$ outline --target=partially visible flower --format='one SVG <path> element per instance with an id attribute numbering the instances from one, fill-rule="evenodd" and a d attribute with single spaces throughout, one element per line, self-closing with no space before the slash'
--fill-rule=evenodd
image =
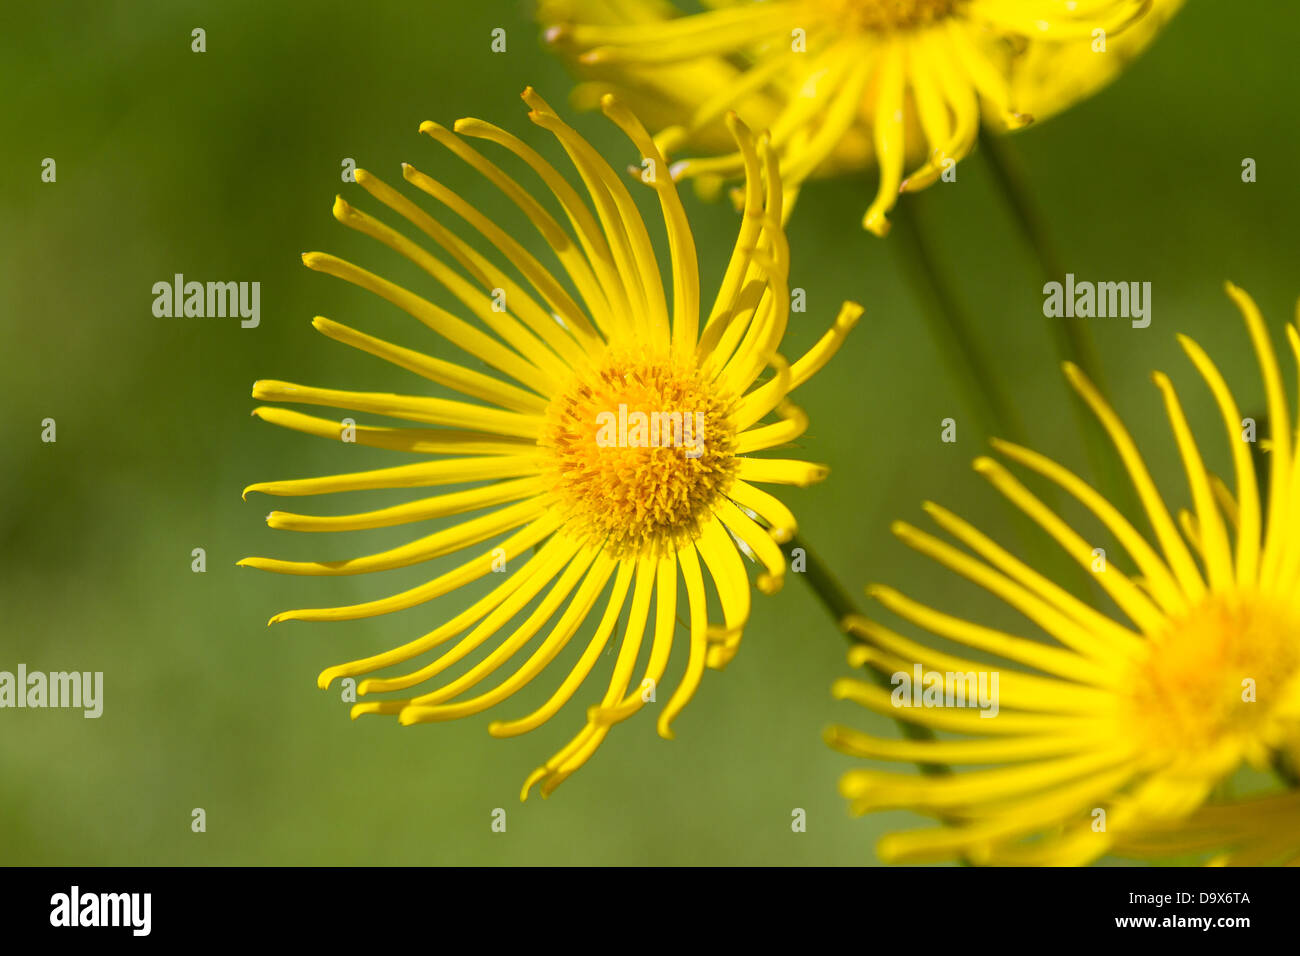
<path id="1" fill-rule="evenodd" d="M 975 652 L 972 659 L 905 637 L 874 621 L 854 622 L 865 642 L 850 658 L 892 677 L 895 693 L 856 679 L 837 682 L 835 695 L 945 735 L 932 741 L 882 739 L 839 726 L 827 732 L 830 744 L 857 757 L 953 766 L 952 774 L 922 775 L 863 769 L 846 772 L 840 786 L 855 812 L 904 807 L 939 819 L 939 827 L 887 835 L 877 848 L 885 861 L 963 859 L 992 864 L 1086 863 L 1156 827 L 1187 820 L 1244 761 L 1263 769 L 1287 758 L 1300 731 L 1300 462 L 1279 365 L 1259 310 L 1243 291 L 1227 286 L 1243 315 L 1261 368 L 1271 430 L 1266 506 L 1250 449 L 1255 436 L 1218 369 L 1204 351 L 1186 336 L 1179 340 L 1211 392 L 1223 419 L 1235 474 L 1235 495 L 1207 469 L 1173 385 L 1165 374 L 1154 374 L 1185 471 L 1193 507 L 1172 517 L 1127 429 L 1090 382 L 1072 365 L 1066 375 L 1108 432 L 1133 482 L 1155 537 L 1148 538 L 1126 516 L 1073 473 L 1039 453 L 1001 441 L 993 443 L 1003 455 L 1057 486 L 1091 513 L 1120 548 L 1077 531 L 994 459 L 979 457 L 974 467 L 1088 571 L 1109 600 L 1105 605 L 1082 600 L 954 514 L 931 503 L 924 510 L 968 552 L 900 521 L 893 530 L 905 543 L 993 594 L 1054 640 L 1050 644 L 955 617 L 881 585 L 868 590 L 885 608 L 929 633 Z M 1300 333 L 1288 325 L 1290 349 L 1300 360 Z M 969 706 L 981 690 L 989 706 Z"/>
<path id="2" fill-rule="evenodd" d="M 1186 819 L 1149 825 L 1144 832 L 1120 840 L 1113 850 L 1117 855 L 1144 860 L 1166 860 L 1185 857 L 1203 857 L 1210 866 L 1300 866 L 1300 790 L 1291 790 L 1265 796 L 1207 805 L 1199 809 Z"/>
<path id="3" fill-rule="evenodd" d="M 1097 50 L 1099 39 L 1092 36 L 1069 42 L 1029 42 L 1014 60 L 1009 73 L 1009 96 L 1018 109 L 1042 121 L 1093 95 L 1112 81 L 1153 42 L 1156 36 L 1182 7 L 1184 0 L 1150 0 L 1141 16 L 1134 18 L 1118 35 L 1106 37 L 1104 53 Z"/>
<path id="4" fill-rule="evenodd" d="M 351 575 L 402 568 L 457 554 L 456 565 L 401 593 L 352 606 L 284 612 L 271 621 L 360 619 L 416 607 L 482 582 L 498 582 L 453 610 L 438 606 L 433 630 L 397 648 L 324 670 L 318 686 L 424 659 L 410 672 L 368 677 L 355 689 L 362 697 L 435 683 L 419 695 L 357 702 L 351 714 L 394 714 L 404 726 L 466 717 L 502 704 L 554 662 L 590 615 L 599 619 L 589 642 L 546 702 L 530 713 L 488 725 L 494 737 L 518 736 L 543 724 L 569 702 L 609 649 L 619 648 L 606 686 L 573 740 L 527 778 L 522 796 L 539 780 L 544 796 L 589 759 L 614 726 L 655 701 L 661 737 L 695 692 L 706 667 L 721 668 L 735 655 L 751 605 L 743 552 L 763 565 L 757 586 L 768 594 L 780 588 L 786 563 L 778 545 L 796 532 L 793 514 L 758 484 L 808 485 L 825 477 L 826 467 L 802 461 L 754 457 L 754 453 L 790 444 L 807 428 L 808 418 L 786 398 L 830 360 L 862 311 L 846 302 L 834 326 L 800 360 L 788 364 L 778 353 L 790 316 L 789 251 L 781 226 L 781 180 L 769 144 L 733 117 L 728 123 L 745 161 L 746 204 L 736 243 L 712 305 L 702 311 L 698 267 L 691 227 L 664 160 L 638 119 L 611 96 L 601 106 L 645 159 L 638 167 L 662 208 L 671 257 L 669 294 L 643 218 L 621 175 L 530 89 L 523 94 L 532 122 L 554 135 L 586 188 L 586 198 L 548 161 L 516 136 L 478 119 L 462 119 L 450 130 L 428 121 L 420 129 L 487 179 L 523 214 L 562 267 L 554 274 L 507 229 L 426 173 L 403 164 L 406 182 L 459 218 L 500 254 L 483 255 L 418 204 L 365 170 L 355 170 L 356 183 L 439 251 L 337 198 L 334 217 L 408 259 L 461 304 L 463 319 L 414 292 L 330 254 L 307 253 L 304 264 L 375 293 L 428 327 L 453 361 L 387 342 L 320 316 L 312 322 L 319 331 L 426 381 L 407 394 L 347 391 L 268 381 L 254 383 L 255 399 L 346 409 L 420 424 L 421 428 L 349 424 L 275 407 L 254 410 L 263 420 L 299 431 L 420 456 L 415 463 L 333 476 L 253 484 L 245 490 L 290 497 L 366 490 L 463 486 L 446 493 L 352 514 L 321 516 L 271 512 L 270 527 L 308 532 L 379 529 L 480 512 L 368 556 L 322 562 L 248 558 L 239 564 L 296 575 Z M 469 138 L 499 146 L 542 183 L 567 227 L 514 178 L 469 144 Z M 683 678 L 671 694 L 659 696 L 681 617 L 688 636 Z M 709 625 L 704 571 L 712 580 L 723 622 Z M 459 397 L 431 397 L 430 383 Z"/>
<path id="5" fill-rule="evenodd" d="M 720 119 L 732 109 L 753 125 L 771 129 L 787 188 L 793 191 L 806 178 L 876 166 L 879 171 L 878 193 L 864 216 L 863 227 L 883 236 L 899 193 L 929 186 L 972 149 L 981 120 L 998 129 L 1015 129 L 1060 110 L 1108 82 L 1125 62 L 1146 46 L 1183 0 L 720 0 L 705 12 L 685 16 L 665 0 L 543 0 L 538 14 L 550 39 L 592 78 L 577 94 L 580 104 L 614 88 L 659 119 L 657 144 L 668 155 L 686 146 L 714 157 L 685 159 L 674 165 L 674 175 L 699 177 L 707 191 L 741 172 L 743 158 L 722 141 Z"/>

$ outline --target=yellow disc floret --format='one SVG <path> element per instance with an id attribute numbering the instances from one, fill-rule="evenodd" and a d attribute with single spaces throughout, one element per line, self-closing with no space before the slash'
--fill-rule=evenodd
<path id="1" fill-rule="evenodd" d="M 1243 742 L 1259 736 L 1276 718 L 1279 706 L 1290 698 L 1287 687 L 1300 671 L 1300 621 L 1290 605 L 1258 596 L 1250 600 L 1237 597 L 1211 597 L 1183 618 L 1170 621 L 1164 634 L 1152 643 L 1149 655 L 1134 670 L 1130 700 L 1132 723 L 1148 752 L 1192 755 L 1200 759 L 1241 759 Z"/>
<path id="2" fill-rule="evenodd" d="M 963 0 L 807 0 L 813 12 L 841 25 L 842 29 L 888 33 L 930 26 L 952 15 Z"/>
<path id="3" fill-rule="evenodd" d="M 546 468 L 566 517 L 620 556 L 695 537 L 712 504 L 727 490 L 735 473 L 733 401 L 705 379 L 695 365 L 628 354 L 610 355 L 592 372 L 581 375 L 551 402 L 541 445 L 551 453 Z"/>

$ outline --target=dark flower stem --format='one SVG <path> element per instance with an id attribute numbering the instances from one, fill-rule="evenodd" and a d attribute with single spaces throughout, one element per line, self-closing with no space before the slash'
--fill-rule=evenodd
<path id="1" fill-rule="evenodd" d="M 853 617 L 863 617 L 849 594 L 806 540 L 796 535 L 783 546 L 788 562 L 794 549 L 802 549 L 806 568 L 800 575 L 824 606 L 837 627 L 851 643 L 861 643 L 862 639 L 850 631 L 847 625 Z M 904 737 L 912 740 L 926 741 L 935 739 L 933 732 L 926 728 L 895 718 L 895 722 Z M 893 691 L 893 686 L 885 675 L 869 666 L 865 669 L 872 680 L 883 689 Z M 947 766 L 937 764 L 917 763 L 918 769 L 925 774 L 946 774 L 951 772 Z"/>
<path id="2" fill-rule="evenodd" d="M 973 410 L 984 438 L 997 437 L 1027 446 L 1023 426 L 1002 385 L 1005 377 L 995 373 L 972 323 L 940 267 L 934 247 L 928 239 L 918 207 L 924 203 L 924 194 L 913 194 L 893 211 L 894 230 L 887 242 L 896 243 L 902 253 L 901 260 L 930 325 L 932 337 L 959 385 L 967 407 Z M 1020 509 L 1013 509 L 1012 523 L 1020 543 L 1037 555 L 1041 567 L 1051 569 L 1056 579 L 1077 591 L 1090 585 L 1076 564 L 1046 541 L 1040 529 Z M 1055 494 L 1049 491 L 1043 500 L 1052 505 Z"/>
<path id="3" fill-rule="evenodd" d="M 861 638 L 851 632 L 846 626 L 847 621 L 860 614 L 848 593 L 806 540 L 796 535 L 783 548 L 787 561 L 791 559 L 791 551 L 802 548 L 807 567 L 801 575 L 826 608 L 836 625 L 850 642 L 862 642 Z M 903 737 L 918 741 L 928 741 L 936 738 L 929 728 L 894 719 Z M 943 776 L 952 773 L 951 768 L 943 764 L 918 762 L 916 766 L 922 775 Z M 884 690 L 893 690 L 892 685 L 884 675 L 868 666 L 866 670 L 873 681 Z M 964 855 L 957 860 L 960 866 L 970 866 L 970 860 Z M 957 825 L 945 817 L 940 817 L 946 824 Z"/>
<path id="4" fill-rule="evenodd" d="M 987 357 L 968 315 L 963 310 L 938 264 L 935 252 L 920 221 L 919 196 L 910 196 L 907 202 L 899 205 L 892 214 L 893 234 L 890 239 L 902 251 L 901 262 L 916 295 L 920 299 L 936 345 L 940 350 L 968 405 L 976 415 L 985 438 L 997 436 L 1023 444 L 1024 437 L 1022 425 Z"/>
<path id="5" fill-rule="evenodd" d="M 1002 138 L 982 128 L 979 135 L 980 149 L 1000 195 L 1025 242 L 1029 247 L 1045 280 L 1063 282 L 1066 272 L 1042 217 L 1032 199 L 1033 194 L 1013 150 Z M 1136 494 L 1126 479 L 1120 462 L 1112 452 L 1108 436 L 1082 399 L 1067 387 L 1093 472 L 1114 505 L 1127 514 L 1142 514 Z M 1109 393 L 1089 326 L 1080 319 L 1049 319 L 1049 328 L 1059 359 L 1072 362 L 1080 368 L 1109 402 Z"/>

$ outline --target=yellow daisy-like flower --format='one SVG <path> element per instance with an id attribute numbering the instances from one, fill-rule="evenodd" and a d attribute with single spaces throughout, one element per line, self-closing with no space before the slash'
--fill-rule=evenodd
<path id="1" fill-rule="evenodd" d="M 728 110 L 771 129 L 787 188 L 794 190 L 805 178 L 877 165 L 879 189 L 862 222 L 865 228 L 883 236 L 899 193 L 930 186 L 973 148 L 981 120 L 999 129 L 1017 129 L 1098 89 L 1147 44 L 1182 0 L 718 0 L 705 12 L 686 16 L 661 0 L 544 0 L 539 13 L 551 41 L 592 76 L 592 87 L 579 93 L 580 101 L 614 87 L 664 120 L 656 143 L 667 154 L 686 144 L 721 155 L 675 163 L 674 176 L 699 176 L 706 191 L 742 171 L 743 158 L 721 141 L 719 122 Z M 905 177 L 908 161 L 918 164 Z"/>
<path id="2" fill-rule="evenodd" d="M 1114 848 L 1116 855 L 1147 860 L 1166 860 L 1182 856 L 1212 854 L 1206 864 L 1213 866 L 1300 866 L 1300 789 L 1270 795 L 1204 806 L 1184 820 L 1162 822 L 1149 826 L 1140 834 L 1121 839 Z"/>
<path id="3" fill-rule="evenodd" d="M 825 477 L 824 466 L 751 455 L 793 441 L 809 423 L 785 398 L 826 364 L 862 311 L 845 302 L 832 329 L 792 365 L 777 354 L 789 317 L 788 247 L 780 225 L 781 179 L 766 134 L 756 137 L 735 117 L 728 121 L 745 160 L 746 207 L 730 262 L 701 329 L 699 274 L 690 224 L 661 155 L 637 118 L 610 96 L 602 108 L 642 154 L 641 179 L 652 187 L 662 208 L 671 255 L 671 305 L 645 223 L 627 186 L 602 157 L 530 89 L 523 93 L 532 122 L 554 135 L 586 188 L 585 198 L 541 155 L 510 133 L 477 119 L 461 119 L 452 130 L 427 122 L 420 129 L 486 178 L 517 207 L 561 263 L 563 282 L 506 230 L 426 173 L 404 164 L 406 182 L 462 219 L 519 272 L 523 284 L 442 224 L 427 210 L 363 169 L 354 175 L 361 188 L 441 249 L 446 258 L 339 198 L 334 217 L 406 257 L 452 295 L 476 321 L 459 318 L 417 294 L 332 255 L 308 252 L 304 264 L 369 290 L 406 312 L 463 354 L 463 365 L 378 339 L 319 316 L 312 324 L 326 336 L 376 356 L 470 400 L 333 390 L 265 380 L 254 385 L 255 399 L 349 409 L 438 427 L 354 426 L 269 406 L 253 412 L 264 420 L 309 434 L 425 456 L 417 463 L 335 476 L 254 484 L 246 490 L 281 496 L 461 485 L 462 489 L 372 511 L 325 517 L 273 512 L 267 522 L 274 528 L 313 532 L 381 528 L 481 512 L 400 546 L 354 559 L 300 562 L 251 557 L 239 563 L 290 575 L 350 575 L 406 567 L 468 550 L 455 567 L 396 595 L 352 606 L 285 612 L 271 620 L 333 621 L 368 617 L 415 607 L 487 578 L 501 583 L 427 633 L 393 650 L 330 668 L 320 675 L 319 686 L 413 661 L 456 641 L 409 672 L 363 679 L 358 694 L 407 691 L 465 663 L 460 674 L 416 696 L 357 703 L 352 714 L 393 714 L 405 725 L 461 718 L 501 704 L 550 665 L 607 593 L 591 641 L 548 701 L 527 715 L 491 723 L 489 733 L 502 738 L 533 730 L 559 711 L 586 680 L 625 614 L 622 641 L 605 691 L 572 741 L 528 778 L 546 794 L 589 759 L 613 726 L 645 707 L 666 671 L 677 625 L 679 580 L 684 584 L 688 645 L 684 674 L 672 695 L 658 704 L 661 736 L 698 688 L 705 666 L 722 668 L 735 653 L 751 606 L 748 576 L 739 548 L 762 564 L 758 588 L 773 593 L 784 579 L 780 544 L 796 532 L 791 512 L 758 484 L 806 485 Z M 544 184 L 568 222 L 567 230 L 534 196 L 468 141 L 483 140 L 513 155 Z M 704 568 L 713 581 L 724 623 L 708 624 Z M 644 677 L 633 682 L 654 601 Z"/>
<path id="4" fill-rule="evenodd" d="M 982 660 L 945 652 L 867 620 L 853 622 L 866 643 L 851 652 L 851 660 L 890 676 L 894 692 L 854 679 L 836 683 L 836 696 L 945 735 L 929 741 L 886 740 L 837 726 L 827 732 L 832 746 L 859 757 L 978 768 L 925 776 L 863 769 L 845 773 L 840 786 L 855 812 L 903 807 L 939 818 L 940 826 L 885 836 L 877 848 L 884 861 L 955 859 L 998 864 L 1085 863 L 1155 823 L 1180 821 L 1204 803 L 1214 787 L 1246 761 L 1264 768 L 1288 753 L 1300 733 L 1300 465 L 1278 362 L 1258 308 L 1245 293 L 1229 284 L 1227 291 L 1242 311 L 1263 375 L 1271 433 L 1265 508 L 1251 452 L 1254 423 L 1244 419 L 1219 370 L 1196 342 L 1179 340 L 1213 396 L 1228 432 L 1236 494 L 1207 470 L 1170 378 L 1155 374 L 1188 481 L 1193 509 L 1172 517 L 1131 435 L 1091 383 L 1072 365 L 1066 375 L 1108 432 L 1131 478 L 1155 537 L 1148 536 L 1074 473 L 1034 451 L 998 440 L 1000 454 L 1047 480 L 1090 511 L 1133 563 L 1128 570 L 1096 540 L 1078 532 L 993 458 L 977 458 L 974 467 L 1091 575 L 1115 609 L 1083 601 L 952 513 L 932 503 L 924 508 L 966 551 L 902 522 L 893 529 L 905 543 L 990 592 L 1055 640 L 1052 645 L 938 611 L 885 586 L 868 589 L 885 608 L 933 635 L 967 647 Z M 1287 327 L 1290 346 L 1300 360 L 1300 334 Z"/>

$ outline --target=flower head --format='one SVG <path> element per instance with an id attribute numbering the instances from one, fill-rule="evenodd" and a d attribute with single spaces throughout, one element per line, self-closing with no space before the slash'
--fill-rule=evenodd
<path id="1" fill-rule="evenodd" d="M 306 253 L 305 264 L 375 293 L 424 324 L 457 359 L 435 357 L 317 317 L 316 329 L 425 380 L 415 391 L 396 394 L 346 391 L 259 380 L 252 392 L 260 400 L 339 408 L 417 423 L 419 428 L 348 424 L 267 405 L 253 412 L 261 419 L 307 433 L 421 456 L 416 463 L 325 477 L 253 484 L 247 490 L 282 496 L 458 485 L 463 488 L 369 511 L 328 517 L 272 512 L 271 527 L 312 532 L 381 528 L 478 513 L 393 548 L 350 559 L 302 562 L 250 557 L 239 563 L 291 575 L 350 575 L 401 568 L 456 554 L 455 565 L 410 590 L 354 606 L 284 612 L 271 620 L 333 621 L 376 616 L 444 599 L 479 580 L 500 582 L 408 644 L 323 671 L 319 686 L 405 664 L 413 670 L 363 679 L 356 691 L 364 696 L 425 686 L 420 694 L 357 702 L 352 714 L 394 714 L 405 726 L 473 715 L 504 702 L 552 663 L 591 615 L 599 619 L 587 646 L 548 701 L 531 713 L 489 725 L 493 736 L 515 736 L 540 726 L 575 696 L 619 628 L 622 640 L 606 686 L 574 740 L 528 778 L 523 795 L 539 779 L 545 795 L 587 760 L 614 726 L 656 699 L 681 617 L 688 633 L 684 675 L 672 694 L 655 705 L 661 736 L 694 693 L 706 666 L 721 668 L 734 656 L 749 612 L 750 590 L 741 550 L 761 563 L 760 590 L 775 592 L 785 571 L 779 545 L 796 531 L 792 513 L 758 483 L 806 485 L 825 476 L 823 466 L 751 454 L 790 443 L 806 429 L 808 419 L 785 398 L 826 364 L 862 311 L 846 302 L 831 330 L 800 360 L 788 364 L 778 353 L 789 315 L 788 250 L 780 225 L 781 181 L 766 134 L 755 138 L 734 116 L 727 122 L 746 161 L 746 207 L 735 247 L 713 305 L 702 315 L 696 251 L 687 217 L 661 155 L 638 120 L 611 96 L 601 105 L 643 155 L 637 171 L 659 199 L 671 252 L 671 301 L 644 220 L 623 179 L 532 90 L 524 91 L 531 121 L 554 135 L 585 186 L 586 198 L 550 163 L 516 136 L 478 119 L 460 119 L 451 130 L 429 122 L 420 129 L 484 176 L 518 208 L 562 266 L 554 274 L 506 229 L 426 173 L 404 164 L 404 180 L 461 219 L 516 269 L 523 282 L 455 234 L 424 207 L 363 169 L 354 175 L 364 191 L 432 242 L 438 253 L 339 197 L 333 215 L 418 265 L 473 318 L 462 318 L 407 289 L 330 254 Z M 540 180 L 568 223 L 566 229 L 542 202 L 468 140 L 499 147 Z M 708 624 L 706 570 L 721 606 L 722 624 Z M 642 677 L 635 674 L 644 644 L 648 650 Z M 433 397 L 429 383 L 458 397 Z"/>
<path id="2" fill-rule="evenodd" d="M 1108 432 L 1135 487 L 1154 535 L 1148 535 L 1074 473 L 1040 454 L 1005 442 L 994 442 L 1001 454 L 1066 492 L 1095 517 L 1109 538 L 1079 532 L 993 458 L 979 457 L 973 466 L 1089 573 L 1109 603 L 1081 599 L 951 512 L 929 503 L 925 511 L 967 551 L 900 521 L 893 530 L 907 544 L 993 594 L 1054 640 L 1050 644 L 943 613 L 885 586 L 868 589 L 883 607 L 926 631 L 975 653 L 972 658 L 905 637 L 874 621 L 854 622 L 865 642 L 851 658 L 893 678 L 894 693 L 857 680 L 840 681 L 834 691 L 873 710 L 946 735 L 929 741 L 888 741 L 840 727 L 828 731 L 830 744 L 848 753 L 869 758 L 981 768 L 922 776 L 862 769 L 845 773 L 840 786 L 855 811 L 905 807 L 939 818 L 939 827 L 889 835 L 878 846 L 884 860 L 963 858 L 981 863 L 1087 863 L 1157 824 L 1176 824 L 1202 806 L 1216 786 L 1246 762 L 1265 769 L 1289 758 L 1300 731 L 1300 465 L 1279 366 L 1263 318 L 1248 295 L 1231 285 L 1227 290 L 1242 311 L 1261 368 L 1271 429 L 1266 497 L 1251 454 L 1255 423 L 1244 417 L 1217 367 L 1194 341 L 1179 339 L 1223 415 L 1235 474 L 1235 494 L 1207 469 L 1174 387 L 1165 374 L 1154 374 L 1186 475 L 1193 508 L 1171 515 L 1135 443 L 1115 412 L 1077 369 L 1067 365 L 1067 376 Z M 1289 345 L 1300 360 L 1300 334 L 1288 326 Z"/>
<path id="3" fill-rule="evenodd" d="M 1015 129 L 1060 109 L 1100 87 L 1149 42 L 1182 0 L 724 0 L 705 12 L 685 16 L 663 0 L 636 0 L 611 6 L 603 0 L 545 0 L 540 11 L 549 39 L 579 64 L 592 79 L 578 99 L 590 101 L 608 88 L 651 105 L 661 124 L 657 144 L 667 154 L 687 145 L 710 156 L 676 162 L 674 176 L 695 176 L 707 190 L 740 173 L 744 159 L 721 138 L 720 120 L 728 110 L 770 128 L 788 190 L 812 176 L 878 166 L 879 189 L 863 220 L 864 227 L 883 236 L 899 193 L 921 189 L 939 179 L 972 149 L 982 119 L 999 129 Z"/>

